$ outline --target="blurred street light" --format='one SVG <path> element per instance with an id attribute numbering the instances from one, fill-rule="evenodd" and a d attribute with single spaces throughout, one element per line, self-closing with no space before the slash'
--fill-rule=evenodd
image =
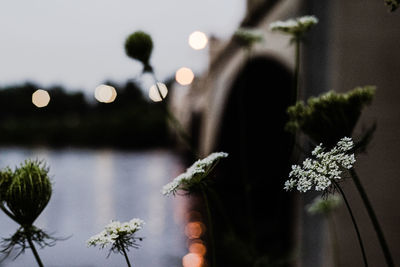
<path id="1" fill-rule="evenodd" d="M 194 74 L 192 70 L 186 67 L 181 67 L 176 73 L 175 78 L 178 83 L 182 85 L 187 85 L 191 84 L 194 78 Z"/>
<path id="2" fill-rule="evenodd" d="M 48 92 L 44 90 L 40 89 L 37 89 L 32 95 L 32 102 L 36 107 L 41 108 L 47 106 L 50 101 L 50 96 Z"/>

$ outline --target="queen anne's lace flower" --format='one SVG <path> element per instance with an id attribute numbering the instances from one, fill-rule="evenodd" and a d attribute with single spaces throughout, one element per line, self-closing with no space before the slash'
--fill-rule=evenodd
<path id="1" fill-rule="evenodd" d="M 284 33 L 291 34 L 297 37 L 300 36 L 307 31 L 314 25 L 318 23 L 318 19 L 314 16 L 304 16 L 298 18 L 286 20 L 287 21 L 277 21 L 270 24 L 270 30 L 275 31 L 279 31 Z"/>
<path id="2" fill-rule="evenodd" d="M 134 234 L 144 226 L 144 221 L 140 219 L 135 218 L 127 222 L 112 221 L 107 225 L 106 225 L 104 230 L 98 234 L 91 237 L 87 242 L 88 247 L 93 246 L 100 246 L 101 249 L 109 245 L 113 246 L 118 240 L 122 241 L 126 241 L 126 239 L 134 239 Z M 118 244 L 119 247 L 122 244 Z"/>
<path id="3" fill-rule="evenodd" d="M 264 40 L 263 34 L 260 30 L 248 28 L 239 28 L 234 34 L 234 36 L 239 43 L 241 45 L 245 47 L 250 48 L 253 44 L 261 42 Z"/>
<path id="4" fill-rule="evenodd" d="M 211 154 L 207 157 L 203 159 L 197 161 L 191 166 L 183 173 L 178 176 L 171 182 L 162 187 L 162 191 L 161 191 L 163 195 L 168 195 L 175 194 L 179 190 L 185 191 L 189 192 L 191 188 L 195 187 L 204 181 L 208 176 L 211 171 L 216 165 L 221 158 L 225 158 L 229 155 L 224 152 L 216 152 Z"/>
<path id="5" fill-rule="evenodd" d="M 284 188 L 287 192 L 295 188 L 301 192 L 306 192 L 310 190 L 314 187 L 316 191 L 323 191 L 332 185 L 332 180 L 337 180 L 341 179 L 342 169 L 351 169 L 355 161 L 354 154 L 349 154 L 349 152 L 354 146 L 352 139 L 344 136 L 329 152 L 324 152 L 324 149 L 321 144 L 315 147 L 311 154 L 316 158 L 314 159 L 307 158 L 304 162 L 302 166 L 296 165 L 292 165 L 292 170 L 289 174 L 290 179 L 285 182 Z"/>

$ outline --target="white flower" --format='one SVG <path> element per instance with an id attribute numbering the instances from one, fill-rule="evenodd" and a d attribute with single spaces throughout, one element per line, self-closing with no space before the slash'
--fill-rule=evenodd
<path id="1" fill-rule="evenodd" d="M 214 152 L 205 158 L 200 160 L 198 160 L 183 173 L 178 176 L 171 182 L 163 186 L 161 193 L 167 196 L 175 193 L 179 190 L 187 191 L 193 186 L 198 184 L 204 180 L 212 170 L 221 158 L 225 158 L 229 155 L 224 152 Z"/>
<path id="2" fill-rule="evenodd" d="M 306 158 L 301 166 L 297 165 L 293 165 L 288 177 L 291 178 L 284 183 L 284 190 L 289 191 L 295 188 L 301 192 L 306 192 L 310 190 L 314 187 L 316 191 L 324 191 L 332 185 L 332 181 L 341 179 L 341 176 L 343 168 L 347 169 L 351 169 L 355 162 L 355 158 L 354 154 L 348 154 L 348 152 L 352 150 L 354 144 L 351 138 L 344 137 L 329 151 L 325 152 L 322 144 L 316 146 L 312 152 L 312 154 L 316 159 Z"/>
<path id="3" fill-rule="evenodd" d="M 314 16 L 305 16 L 297 18 L 287 20 L 285 21 L 278 21 L 271 23 L 269 27 L 271 31 L 279 31 L 285 33 L 294 35 L 298 37 L 307 31 L 314 25 L 318 23 L 318 19 Z"/>
<path id="4" fill-rule="evenodd" d="M 238 40 L 240 44 L 246 47 L 250 47 L 254 44 L 260 42 L 262 42 L 264 38 L 263 35 L 263 34 L 260 30 L 256 29 L 248 28 L 240 28 L 234 33 L 234 37 Z"/>
<path id="5" fill-rule="evenodd" d="M 98 234 L 91 237 L 87 242 L 88 247 L 93 246 L 99 246 L 103 248 L 109 245 L 113 245 L 117 239 L 121 239 L 132 235 L 142 228 L 145 223 L 144 221 L 140 219 L 135 218 L 130 221 L 122 223 L 118 221 L 112 221 L 107 225 L 106 225 L 104 230 Z"/>

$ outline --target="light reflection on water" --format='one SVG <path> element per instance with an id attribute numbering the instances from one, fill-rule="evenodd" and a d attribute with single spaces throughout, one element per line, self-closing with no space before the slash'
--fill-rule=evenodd
<path id="1" fill-rule="evenodd" d="M 184 207 L 183 198 L 166 198 L 160 193 L 161 187 L 182 171 L 182 165 L 178 158 L 173 154 L 163 150 L 132 152 L 108 150 L 85 150 L 73 149 L 61 150 L 6 148 L 0 148 L 0 169 L 8 165 L 13 168 L 27 158 L 33 158 L 44 159 L 50 167 L 50 174 L 52 178 L 54 191 L 50 203 L 34 224 L 60 237 L 66 237 L 72 235 L 68 240 L 59 242 L 53 247 L 38 251 L 46 267 L 55 266 L 64 267 L 118 267 L 127 265 L 121 255 L 113 254 L 106 260 L 107 250 L 101 251 L 96 248 L 86 248 L 86 241 L 89 237 L 100 232 L 111 219 L 127 221 L 135 217 L 145 220 L 146 224 L 140 234 L 144 239 L 139 250 L 134 249 L 129 252 L 129 256 L 135 267 L 169 267 L 182 266 L 181 259 L 187 252 L 185 246 L 183 230 L 183 219 L 180 215 L 176 221 L 176 214 L 183 213 L 176 207 Z M 4 262 L 2 266 L 13 267 L 36 266 L 32 253 L 28 250 L 14 261 Z M 17 224 L 0 212 L 0 237 L 9 237 L 17 228 Z"/>

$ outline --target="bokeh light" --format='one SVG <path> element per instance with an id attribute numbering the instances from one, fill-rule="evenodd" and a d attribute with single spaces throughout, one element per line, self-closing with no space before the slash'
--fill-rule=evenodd
<path id="1" fill-rule="evenodd" d="M 175 78 L 178 83 L 182 85 L 187 85 L 191 84 L 194 78 L 194 74 L 192 70 L 186 67 L 183 67 L 176 71 L 176 73 Z"/>
<path id="2" fill-rule="evenodd" d="M 198 31 L 194 31 L 196 32 L 191 33 L 188 40 L 189 44 L 192 48 L 196 50 L 200 50 L 205 48 L 208 42 L 208 39 L 205 33 Z"/>
<path id="3" fill-rule="evenodd" d="M 189 243 L 189 252 L 192 253 L 194 253 L 203 256 L 206 254 L 207 249 L 202 240 L 198 239 L 196 239 Z"/>
<path id="4" fill-rule="evenodd" d="M 47 106 L 50 101 L 50 96 L 48 92 L 44 90 L 40 89 L 37 89 L 32 95 L 32 103 L 37 107 L 41 108 Z"/>
<path id="5" fill-rule="evenodd" d="M 183 267 L 202 267 L 204 262 L 204 258 L 200 255 L 195 253 L 189 253 L 185 255 L 182 260 Z"/>
<path id="6" fill-rule="evenodd" d="M 204 232 L 205 231 L 205 227 L 203 223 L 201 222 L 195 221 L 197 222 L 190 222 L 186 224 L 185 229 L 185 234 L 189 239 L 193 239 L 200 238 Z"/>
<path id="7" fill-rule="evenodd" d="M 95 90 L 95 97 L 99 102 L 106 103 L 110 103 L 114 101 L 116 99 L 117 93 L 114 87 L 107 85 L 99 85 Z"/>
<path id="8" fill-rule="evenodd" d="M 159 102 L 163 100 L 166 96 L 168 94 L 168 90 L 165 84 L 158 82 L 157 81 L 158 88 L 157 90 L 157 86 L 155 84 L 150 87 L 149 92 L 149 97 L 151 100 L 155 102 Z M 160 95 L 161 92 L 161 96 Z M 162 96 L 162 98 L 160 97 Z"/>

